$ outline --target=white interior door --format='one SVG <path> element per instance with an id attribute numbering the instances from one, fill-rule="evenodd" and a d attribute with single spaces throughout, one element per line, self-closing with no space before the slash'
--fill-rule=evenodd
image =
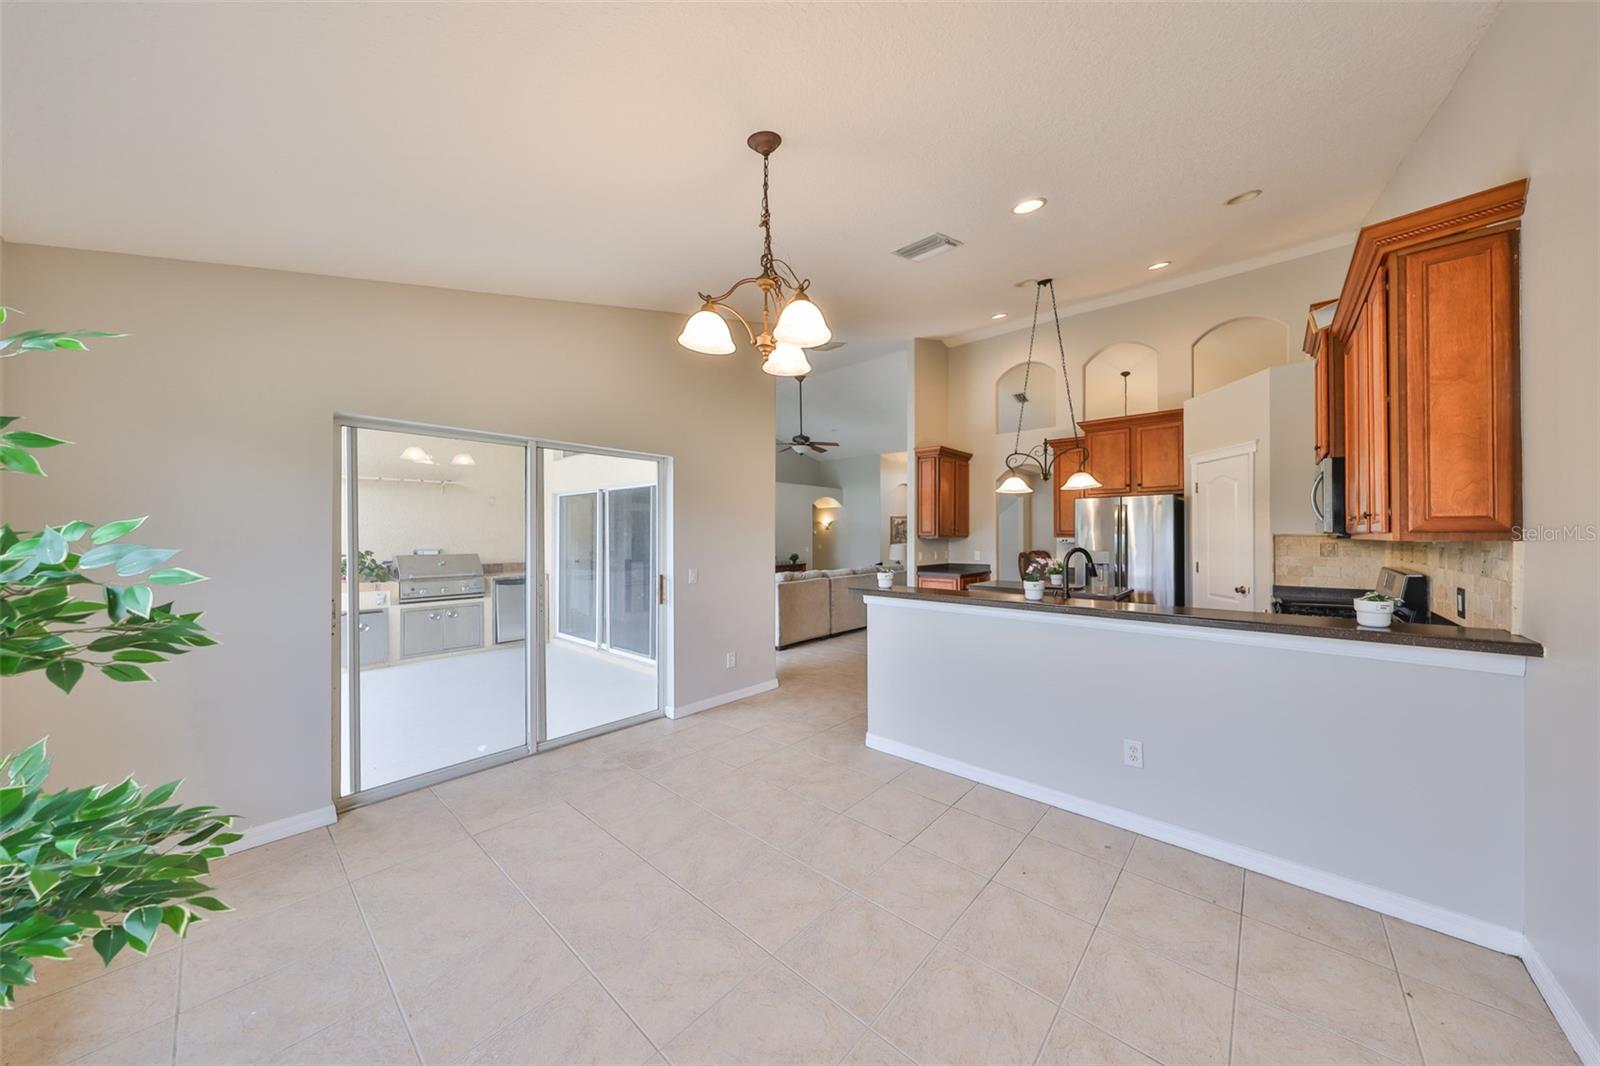
<path id="1" fill-rule="evenodd" d="M 1228 453 L 1197 457 L 1192 462 L 1194 494 L 1195 607 L 1233 610 L 1255 610 L 1254 567 L 1253 451 L 1235 450 Z"/>

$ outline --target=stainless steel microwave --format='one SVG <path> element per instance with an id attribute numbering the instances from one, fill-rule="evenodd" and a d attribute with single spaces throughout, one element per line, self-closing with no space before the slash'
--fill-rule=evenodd
<path id="1" fill-rule="evenodd" d="M 1323 533 L 1344 536 L 1348 536 L 1345 508 L 1345 462 L 1343 458 L 1329 456 L 1319 462 L 1311 493 L 1311 503 L 1318 529 Z"/>

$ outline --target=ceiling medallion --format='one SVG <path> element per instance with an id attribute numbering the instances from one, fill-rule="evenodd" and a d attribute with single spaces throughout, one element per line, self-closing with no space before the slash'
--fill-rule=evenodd
<path id="1" fill-rule="evenodd" d="M 1032 494 L 1033 488 L 1018 470 L 1034 467 L 1041 482 L 1051 480 L 1053 464 L 1064 460 L 1068 452 L 1077 452 L 1079 467 L 1064 480 L 1061 491 L 1099 488 L 1102 484 L 1087 470 L 1088 448 L 1081 443 L 1051 456 L 1048 444 L 1044 442 L 1025 452 L 1020 448 L 1020 441 L 1037 330 L 1039 322 L 1040 297 L 1043 290 L 1049 288 L 1061 369 L 1066 386 L 1071 432 L 1076 435 L 1078 430 L 1058 311 L 1052 279 L 1047 278 L 1036 281 L 1034 313 L 1030 333 L 1022 394 L 1018 394 L 1019 405 L 1018 426 L 1013 450 L 1005 459 L 1006 475 L 996 489 L 997 493 L 1009 495 Z"/>
<path id="2" fill-rule="evenodd" d="M 701 292 L 702 307 L 690 317 L 677 341 L 686 348 L 707 355 L 730 355 L 736 348 L 724 312 L 731 315 L 745 327 L 751 345 L 763 354 L 763 371 L 773 376 L 799 377 L 812 371 L 804 350 L 829 343 L 832 334 L 821 312 L 808 296 L 809 279 L 799 279 L 787 262 L 773 256 L 768 194 L 770 155 L 781 145 L 781 137 L 773 131 L 757 131 L 746 140 L 749 147 L 762 156 L 763 174 L 760 225 L 764 233 L 759 275 L 743 278 L 718 297 Z M 756 285 L 761 291 L 760 333 L 725 301 L 745 285 Z"/>

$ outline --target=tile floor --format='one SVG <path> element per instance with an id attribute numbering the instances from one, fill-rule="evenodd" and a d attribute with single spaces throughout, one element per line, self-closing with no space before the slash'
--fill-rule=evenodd
<path id="1" fill-rule="evenodd" d="M 1532 1063 L 1576 1061 L 1520 961 L 1059 810 L 873 752 L 864 747 L 864 634 L 854 634 L 782 653 L 780 690 L 677 722 L 663 719 L 357 811 L 332 827 L 240 854 L 219 865 L 216 891 L 236 908 L 143 959 L 125 955 L 107 972 L 91 957 L 47 965 L 4 1024 L 6 1063 L 581 1063 Z"/>

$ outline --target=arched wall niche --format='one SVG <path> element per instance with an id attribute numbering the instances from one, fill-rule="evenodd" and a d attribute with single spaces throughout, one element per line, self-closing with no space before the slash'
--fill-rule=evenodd
<path id="1" fill-rule="evenodd" d="M 1156 411 L 1158 402 L 1158 352 L 1148 345 L 1131 341 L 1118 341 L 1101 348 L 1085 363 L 1084 380 L 1083 419 L 1088 420 Z"/>
<path id="2" fill-rule="evenodd" d="M 1018 408 L 1023 406 L 1022 427 L 1024 432 L 1051 427 L 1056 423 L 1056 389 L 1051 369 L 1047 364 L 1033 360 L 1029 373 L 1029 362 L 1019 363 L 1004 371 L 996 381 L 995 412 L 995 432 L 999 434 L 1015 433 L 1018 423 Z M 1023 393 L 1025 380 L 1028 399 L 1023 405 L 1018 398 Z"/>
<path id="3" fill-rule="evenodd" d="M 1283 365 L 1290 360 L 1289 330 L 1285 324 L 1275 319 L 1261 316 L 1242 316 L 1219 323 L 1206 331 L 1191 346 L 1193 395 L 1198 396 L 1273 366 Z"/>

